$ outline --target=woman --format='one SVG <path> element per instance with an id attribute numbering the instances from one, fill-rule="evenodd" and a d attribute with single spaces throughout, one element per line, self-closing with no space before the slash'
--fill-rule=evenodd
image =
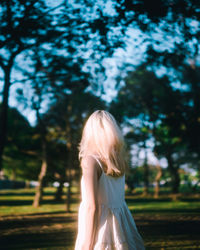
<path id="1" fill-rule="evenodd" d="M 141 250 L 145 248 L 141 237 L 138 232 L 133 218 L 126 204 L 124 195 L 125 179 L 125 173 L 127 166 L 125 159 L 125 153 L 124 140 L 121 132 L 113 116 L 109 113 L 102 110 L 98 110 L 91 115 L 87 121 L 84 128 L 80 145 L 79 157 L 83 175 L 81 181 L 82 200 L 79 208 L 78 227 L 78 233 L 74 250 Z"/>

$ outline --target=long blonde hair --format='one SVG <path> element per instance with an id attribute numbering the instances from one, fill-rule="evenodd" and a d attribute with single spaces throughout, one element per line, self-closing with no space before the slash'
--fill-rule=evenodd
<path id="1" fill-rule="evenodd" d="M 101 161 L 105 164 L 106 168 L 106 174 L 112 176 L 121 176 L 125 173 L 127 166 L 125 151 L 125 145 L 123 136 L 121 131 L 119 127 L 116 122 L 115 118 L 108 112 L 103 110 L 97 110 L 89 117 L 85 125 L 83 130 L 82 137 L 79 148 L 79 156 L 80 162 L 86 155 L 95 155 L 99 157 Z"/>

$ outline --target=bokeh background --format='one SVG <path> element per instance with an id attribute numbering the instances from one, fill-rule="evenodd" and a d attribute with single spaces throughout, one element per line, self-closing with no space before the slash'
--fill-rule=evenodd
<path id="1" fill-rule="evenodd" d="M 126 140 L 130 169 L 126 176 L 126 200 L 143 238 L 147 249 L 200 249 L 200 65 L 200 2 L 187 0 L 99 0 L 95 1 L 85 0 L 0 0 L 0 206 L 0 235 L 1 249 L 73 249 L 77 226 L 77 212 L 80 199 L 80 188 L 79 183 L 81 172 L 78 159 L 78 147 L 84 122 L 91 113 L 98 109 L 104 109 L 112 113 L 120 125 Z"/>

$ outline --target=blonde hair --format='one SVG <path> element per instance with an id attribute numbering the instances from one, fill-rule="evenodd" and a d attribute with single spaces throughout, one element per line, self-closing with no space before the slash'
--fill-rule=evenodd
<path id="1" fill-rule="evenodd" d="M 97 110 L 89 117 L 85 125 L 83 130 L 82 137 L 79 148 L 79 156 L 80 162 L 86 155 L 95 155 L 99 157 L 106 167 L 106 174 L 112 176 L 122 176 L 125 172 L 127 167 L 127 163 L 125 155 L 125 145 L 123 136 L 121 131 L 119 127 L 116 122 L 115 118 L 108 112 L 103 110 Z"/>

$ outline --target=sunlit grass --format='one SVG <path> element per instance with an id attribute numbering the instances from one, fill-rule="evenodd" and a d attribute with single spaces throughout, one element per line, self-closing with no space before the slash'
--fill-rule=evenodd
<path id="1" fill-rule="evenodd" d="M 166 213 L 169 212 L 176 212 L 177 209 L 180 210 L 186 211 L 189 210 L 192 212 L 192 210 L 195 210 L 195 213 L 198 208 L 200 211 L 200 203 L 199 201 L 195 202 L 185 202 L 181 201 L 157 202 L 148 202 L 140 204 L 134 204 L 134 202 L 133 200 L 131 204 L 129 201 L 128 205 L 130 210 L 131 209 L 132 211 L 141 212 L 145 212 L 143 211 L 150 212 L 151 212 L 152 209 L 154 214 L 156 211 L 159 212 L 165 211 Z"/>
<path id="2" fill-rule="evenodd" d="M 7 215 L 22 214 L 43 213 L 62 212 L 66 212 L 66 195 L 63 195 L 63 200 L 58 202 L 56 202 L 54 197 L 56 189 L 54 188 L 46 188 L 45 187 L 44 192 L 43 200 L 40 207 L 36 208 L 33 207 L 32 204 L 34 197 L 35 193 L 35 189 L 30 189 L 10 190 L 6 190 L 0 191 L 0 215 Z M 78 202 L 72 202 L 71 207 L 71 211 L 73 212 L 77 212 L 78 208 Z M 74 194 L 77 190 L 78 189 L 74 188 L 72 190 L 72 199 L 76 198 L 77 200 L 79 196 Z M 66 190 L 63 191 L 66 193 Z"/>
<path id="3" fill-rule="evenodd" d="M 30 205 L 28 206 L 16 206 L 12 207 L 6 206 L 1 206 L 0 211 L 0 215 L 9 215 L 26 214 L 39 213 L 62 212 L 66 211 L 65 207 L 66 206 L 58 204 L 60 205 L 43 205 L 38 208 L 35 208 Z"/>
<path id="4" fill-rule="evenodd" d="M 32 206 L 33 198 L 34 200 L 35 189 L 31 188 L 30 189 L 10 190 L 0 190 L 0 215 L 28 214 L 35 213 L 66 212 L 66 187 L 64 190 L 63 200 L 58 202 L 54 199 L 56 188 L 48 187 L 44 189 L 43 202 L 39 208 L 35 208 Z M 160 212 L 158 213 L 185 212 L 189 211 L 192 212 L 198 212 L 198 208 L 200 211 L 200 197 L 194 198 L 191 196 L 185 195 L 187 196 L 182 195 L 178 200 L 174 201 L 171 198 L 171 196 L 166 194 L 166 188 L 163 193 L 158 199 L 154 199 L 152 194 L 147 196 L 148 197 L 144 197 L 140 194 L 140 190 L 132 195 L 126 195 L 126 198 L 128 206 L 133 213 L 151 213 Z M 79 195 L 77 192 L 77 188 L 73 186 L 72 191 L 72 197 L 71 212 L 78 212 L 79 199 Z"/>

